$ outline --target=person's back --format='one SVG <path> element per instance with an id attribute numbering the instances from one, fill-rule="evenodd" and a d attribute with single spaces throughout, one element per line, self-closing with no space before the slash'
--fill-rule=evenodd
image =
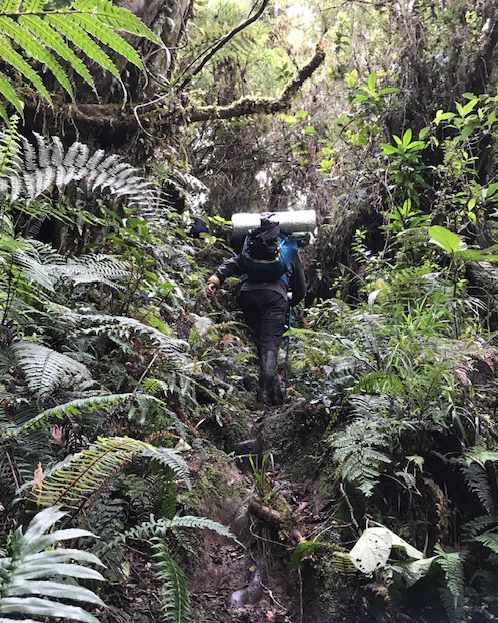
<path id="1" fill-rule="evenodd" d="M 261 226 L 247 236 L 240 253 L 236 256 L 225 261 L 208 280 L 208 294 L 212 296 L 227 278 L 235 275 L 241 277 L 240 302 L 244 315 L 256 342 L 260 364 L 260 395 L 263 400 L 276 404 L 282 402 L 282 392 L 277 374 L 277 357 L 282 336 L 286 329 L 289 305 L 296 305 L 304 298 L 306 291 L 304 271 L 298 254 L 296 242 L 290 237 L 281 236 L 278 224 L 263 220 Z"/>

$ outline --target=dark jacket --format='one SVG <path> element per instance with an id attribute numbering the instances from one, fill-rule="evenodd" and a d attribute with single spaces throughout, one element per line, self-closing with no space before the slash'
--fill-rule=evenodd
<path id="1" fill-rule="evenodd" d="M 287 292 L 292 291 L 292 306 L 296 305 L 306 296 L 306 283 L 304 269 L 300 260 L 299 255 L 297 255 L 289 272 L 289 287 L 281 280 L 271 282 L 259 283 L 249 282 L 247 275 L 245 275 L 241 266 L 241 256 L 240 254 L 232 258 L 228 259 L 216 270 L 215 274 L 219 279 L 221 284 L 228 278 L 232 276 L 241 276 L 241 292 L 260 290 L 270 290 L 278 292 L 287 299 Z"/>

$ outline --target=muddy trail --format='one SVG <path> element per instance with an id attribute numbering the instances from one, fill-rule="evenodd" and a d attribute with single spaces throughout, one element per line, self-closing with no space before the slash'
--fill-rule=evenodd
<path id="1" fill-rule="evenodd" d="M 204 534 L 198 560 L 191 565 L 190 586 L 196 623 L 243 622 L 317 623 L 331 619 L 322 617 L 316 590 L 323 584 L 318 576 L 312 553 L 307 554 L 307 544 L 318 536 L 346 526 L 335 518 L 333 500 L 323 496 L 320 480 L 320 470 L 325 458 L 322 438 L 329 422 L 318 407 L 293 394 L 291 379 L 289 395 L 281 407 L 263 407 L 252 399 L 253 393 L 246 392 L 247 400 L 238 413 L 237 426 L 229 430 L 229 436 L 203 452 L 191 467 L 195 483 L 195 500 L 189 498 L 186 504 L 195 506 L 197 512 L 229 526 L 241 545 L 227 541 L 214 534 Z"/>

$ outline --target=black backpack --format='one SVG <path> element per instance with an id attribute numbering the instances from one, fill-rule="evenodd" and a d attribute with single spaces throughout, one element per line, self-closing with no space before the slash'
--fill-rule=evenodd
<path id="1" fill-rule="evenodd" d="M 281 234 L 279 224 L 263 221 L 261 226 L 248 234 L 244 243 L 241 255 L 241 265 L 248 278 L 249 282 L 257 283 L 272 282 L 282 279 L 286 282 L 286 278 L 297 253 L 297 245 L 294 240 Z"/>
<path id="2" fill-rule="evenodd" d="M 279 246 L 280 228 L 278 223 L 272 223 L 263 221 L 261 226 L 248 234 L 244 246 L 245 253 L 249 255 L 251 259 L 263 261 L 273 261 L 277 258 L 279 250 Z"/>

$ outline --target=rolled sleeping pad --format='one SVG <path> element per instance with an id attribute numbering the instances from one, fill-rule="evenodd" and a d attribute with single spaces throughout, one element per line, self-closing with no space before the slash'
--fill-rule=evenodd
<path id="1" fill-rule="evenodd" d="M 313 232 L 316 228 L 316 212 L 313 210 L 297 210 L 295 211 L 286 211 L 271 213 L 270 220 L 279 223 L 281 231 L 288 234 L 298 233 Z M 240 236 L 245 235 L 251 230 L 260 226 L 262 213 L 237 213 L 232 215 L 232 224 L 234 236 Z"/>

